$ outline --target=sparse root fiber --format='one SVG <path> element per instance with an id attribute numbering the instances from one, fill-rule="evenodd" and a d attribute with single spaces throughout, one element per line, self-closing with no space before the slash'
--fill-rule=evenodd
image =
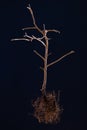
<path id="1" fill-rule="evenodd" d="M 45 96 L 41 95 L 43 96 L 37 98 L 33 103 L 32 106 L 33 104 L 34 110 L 34 116 L 38 119 L 39 123 L 43 123 L 42 122 L 47 124 L 50 123 L 50 124 L 54 123 L 58 123 L 60 120 L 60 115 L 63 109 L 61 108 L 57 101 L 55 93 L 54 92 L 52 93 L 46 93 L 46 95 Z"/>

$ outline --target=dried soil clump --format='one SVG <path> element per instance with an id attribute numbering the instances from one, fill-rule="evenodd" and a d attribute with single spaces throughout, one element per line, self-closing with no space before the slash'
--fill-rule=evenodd
<path id="1" fill-rule="evenodd" d="M 43 96 L 37 98 L 33 103 L 32 106 L 33 104 L 34 110 L 34 115 L 38 120 L 41 124 L 41 122 L 48 124 L 49 122 L 51 124 L 52 123 L 56 123 L 60 121 L 60 115 L 62 111 L 62 108 L 61 110 L 60 106 L 57 101 L 55 93 L 54 92 L 52 93 L 46 93 L 46 95 L 45 96 L 41 95 Z"/>

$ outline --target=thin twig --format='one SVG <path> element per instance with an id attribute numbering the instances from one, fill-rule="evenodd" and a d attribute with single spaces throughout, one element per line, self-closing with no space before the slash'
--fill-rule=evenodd
<path id="1" fill-rule="evenodd" d="M 25 28 L 21 29 L 23 30 L 35 30 L 37 28 L 35 27 L 27 27 Z"/>
<path id="2" fill-rule="evenodd" d="M 42 60 L 45 60 L 43 56 L 42 56 L 35 50 L 33 50 L 35 54 L 39 56 Z"/>
<path id="3" fill-rule="evenodd" d="M 32 41 L 30 39 L 24 38 L 14 38 L 16 39 L 11 39 L 11 41 L 23 41 L 21 40 L 26 41 Z"/>
<path id="4" fill-rule="evenodd" d="M 31 40 L 29 41 L 36 40 L 42 43 L 42 45 L 44 45 L 45 47 L 45 43 L 41 40 L 45 37 L 44 36 L 40 38 L 38 38 L 33 35 L 31 36 L 27 35 L 26 31 L 24 37 L 27 38 L 29 38 Z"/>
<path id="5" fill-rule="evenodd" d="M 46 36 L 47 34 L 47 30 L 45 28 L 45 24 L 43 24 L 43 35 Z"/>
<path id="6" fill-rule="evenodd" d="M 29 7 L 26 8 L 30 11 L 32 17 L 33 23 L 36 29 L 43 35 L 43 31 L 37 26 L 35 19 L 34 14 L 32 10 L 30 4 Z"/>
<path id="7" fill-rule="evenodd" d="M 26 31 L 24 37 L 30 40 L 31 41 L 33 41 L 33 37 L 28 35 L 27 35 Z"/>
<path id="8" fill-rule="evenodd" d="M 42 43 L 42 45 L 46 47 L 45 43 L 41 40 L 39 39 L 41 38 L 38 38 L 33 35 L 32 34 L 32 38 Z"/>
<path id="9" fill-rule="evenodd" d="M 25 32 L 24 38 L 25 37 L 26 37 L 30 39 L 37 39 L 41 40 L 45 38 L 43 37 L 45 36 L 39 37 L 38 38 L 34 36 L 35 35 L 30 36 Z"/>
<path id="10" fill-rule="evenodd" d="M 53 30 L 50 29 L 46 31 L 49 32 L 55 32 L 60 34 L 60 31 L 59 30 L 51 29 Z"/>
<path id="11" fill-rule="evenodd" d="M 69 52 L 58 59 L 51 63 L 46 66 L 49 67 L 60 61 L 67 56 L 73 53 L 75 53 L 75 51 L 71 51 Z"/>

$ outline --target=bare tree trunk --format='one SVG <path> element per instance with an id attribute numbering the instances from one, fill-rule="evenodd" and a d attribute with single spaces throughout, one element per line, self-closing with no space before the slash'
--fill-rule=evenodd
<path id="1" fill-rule="evenodd" d="M 63 110 L 60 106 L 59 103 L 59 99 L 60 93 L 58 93 L 58 101 L 57 101 L 55 92 L 54 91 L 50 93 L 48 92 L 46 93 L 47 77 L 47 69 L 51 66 L 57 63 L 67 56 L 71 54 L 75 53 L 75 51 L 71 51 L 67 53 L 61 57 L 52 62 L 48 64 L 48 57 L 50 54 L 49 52 L 48 54 L 49 44 L 49 39 L 51 39 L 47 37 L 47 33 L 49 32 L 53 32 L 60 33 L 60 31 L 53 29 L 48 29 L 50 30 L 45 29 L 45 25 L 43 23 L 43 30 L 38 27 L 36 23 L 32 8 L 31 7 L 30 5 L 27 7 L 32 17 L 33 23 L 33 27 L 27 27 L 22 29 L 25 30 L 36 30 L 42 35 L 41 37 L 37 37 L 33 35 L 28 35 L 25 31 L 25 35 L 21 38 L 17 38 L 10 40 L 12 41 L 21 40 L 31 42 L 34 40 L 36 40 L 41 43 L 41 44 L 44 48 L 45 52 L 44 51 L 44 56 L 37 52 L 39 51 L 35 50 L 34 49 L 34 53 L 36 53 L 36 55 L 37 55 L 42 59 L 44 64 L 43 67 L 39 67 L 43 70 L 43 81 L 41 91 L 42 94 L 40 98 L 39 96 L 32 104 L 34 108 L 34 117 L 36 117 L 40 123 L 43 122 L 47 124 L 50 123 L 56 123 L 60 121 L 60 114 L 61 114 Z"/>
<path id="2" fill-rule="evenodd" d="M 20 40 L 28 41 L 29 43 L 29 41 L 32 42 L 33 40 L 37 40 L 38 41 L 42 44 L 45 49 L 45 52 L 44 57 L 35 50 L 33 51 L 43 60 L 44 64 L 44 65 L 45 66 L 40 68 L 44 71 L 43 82 L 41 90 L 42 94 L 45 95 L 46 94 L 46 90 L 47 78 L 47 68 L 51 66 L 60 61 L 67 56 L 73 53 L 75 53 L 75 51 L 71 51 L 61 57 L 54 61 L 48 64 L 47 62 L 48 58 L 48 52 L 49 42 L 49 38 L 47 36 L 48 31 L 49 32 L 53 32 L 60 33 L 60 31 L 53 29 L 46 30 L 45 27 L 44 23 L 43 26 L 43 30 L 42 30 L 37 26 L 33 12 L 33 11 L 30 5 L 27 7 L 30 12 L 32 17 L 33 23 L 34 26 L 32 27 L 23 28 L 23 30 L 37 30 L 41 35 L 42 33 L 42 37 L 38 38 L 40 37 L 33 36 L 35 35 L 29 36 L 25 31 L 25 35 L 21 38 L 16 38 L 11 40 L 11 41 Z M 44 39 L 45 41 L 46 42 L 43 41 Z"/>
<path id="3" fill-rule="evenodd" d="M 48 49 L 49 45 L 47 36 L 45 36 L 45 42 L 46 44 L 44 58 L 44 76 L 43 80 L 42 89 L 41 90 L 44 95 L 46 93 L 46 89 L 47 79 L 47 66 L 48 54 Z"/>

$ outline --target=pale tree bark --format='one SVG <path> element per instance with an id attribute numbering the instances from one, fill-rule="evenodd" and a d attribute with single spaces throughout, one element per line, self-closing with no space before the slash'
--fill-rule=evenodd
<path id="1" fill-rule="evenodd" d="M 47 37 L 47 33 L 52 32 L 59 33 L 60 35 L 60 31 L 59 30 L 51 29 L 46 30 L 48 29 L 46 29 L 44 23 L 43 26 L 43 30 L 42 30 L 37 26 L 34 15 L 33 11 L 30 5 L 26 8 L 29 10 L 29 11 L 32 17 L 33 23 L 34 26 L 32 27 L 28 27 L 21 29 L 24 30 L 37 30 L 42 36 L 43 37 L 39 37 L 33 36 L 35 35 L 29 36 L 25 31 L 25 35 L 21 38 L 16 38 L 11 40 L 11 41 L 22 40 L 26 41 L 31 42 L 34 40 L 36 40 L 41 43 L 41 44 L 44 48 L 45 50 L 44 57 L 35 50 L 34 51 L 36 55 L 37 55 L 43 60 L 44 66 L 40 68 L 42 69 L 44 74 L 43 79 L 43 81 L 41 91 L 44 96 L 46 93 L 47 76 L 47 71 L 48 67 L 52 66 L 53 65 L 61 60 L 67 56 L 71 54 L 75 53 L 75 51 L 71 51 L 61 57 L 54 61 L 48 64 L 47 60 L 48 62 L 48 57 L 51 53 L 48 52 L 49 48 L 49 40 L 51 40 Z"/>

